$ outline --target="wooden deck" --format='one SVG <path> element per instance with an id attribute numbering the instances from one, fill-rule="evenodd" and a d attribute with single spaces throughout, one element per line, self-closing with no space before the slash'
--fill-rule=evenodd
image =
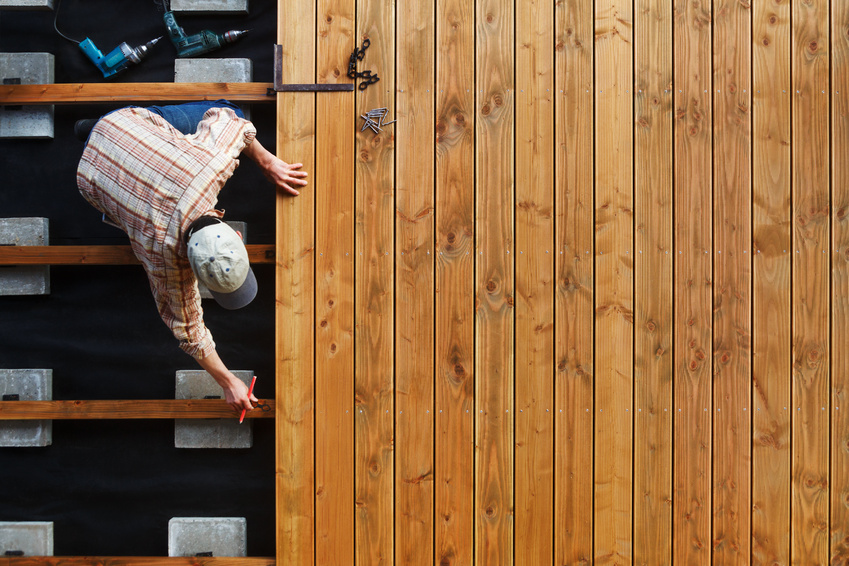
<path id="1" fill-rule="evenodd" d="M 727 564 L 849 564 L 849 320 L 849 35 L 849 3 L 820 0 L 763 2 L 650 0 L 421 0 L 404 4 L 371 0 L 279 0 L 284 83 L 345 82 L 349 54 L 367 38 L 372 42 L 358 68 L 379 74 L 381 81 L 355 93 L 278 93 L 278 155 L 306 165 L 312 185 L 297 198 L 278 199 L 277 563 L 290 565 Z M 358 116 L 382 106 L 396 122 L 375 135 Z M 304 25 L 286 25 L 294 13 Z"/>

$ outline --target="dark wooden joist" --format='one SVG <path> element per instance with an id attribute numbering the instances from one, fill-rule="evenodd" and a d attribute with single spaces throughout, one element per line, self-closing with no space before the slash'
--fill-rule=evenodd
<path id="1" fill-rule="evenodd" d="M 129 246 L 116 245 L 106 246 L 0 246 L 0 266 L 5 265 L 132 265 L 140 264 Z M 273 264 L 275 260 L 275 250 L 273 245 L 246 245 L 251 264 Z"/>
<path id="2" fill-rule="evenodd" d="M 275 566 L 276 560 L 271 557 L 93 557 L 71 556 L 0 556 L 0 566 Z"/>
<path id="3" fill-rule="evenodd" d="M 231 409 L 224 399 L 198 399 L 196 400 L 66 400 L 44 401 L 0 401 L 0 421 L 9 420 L 78 420 L 135 419 L 187 419 L 238 418 L 238 414 Z M 265 411 L 258 408 L 246 413 L 246 418 L 274 418 L 275 401 L 271 400 L 261 402 L 267 405 L 269 410 Z"/>
<path id="4" fill-rule="evenodd" d="M 50 105 L 80 103 L 183 102 L 225 99 L 235 102 L 268 103 L 276 101 L 273 83 L 82 83 L 67 84 L 52 84 L 0 85 L 0 105 Z"/>

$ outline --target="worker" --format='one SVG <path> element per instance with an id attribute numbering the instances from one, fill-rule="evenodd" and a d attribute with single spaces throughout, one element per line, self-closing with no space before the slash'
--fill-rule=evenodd
<path id="1" fill-rule="evenodd" d="M 241 235 L 222 221 L 224 212 L 215 208 L 220 190 L 236 169 L 241 153 L 256 162 L 266 177 L 280 190 L 295 197 L 307 182 L 301 163 L 288 164 L 265 149 L 255 137 L 256 129 L 237 106 L 225 100 L 168 106 L 132 107 L 116 110 L 96 120 L 79 121 L 74 130 L 86 143 L 77 171 L 77 183 L 82 196 L 103 214 L 103 221 L 127 232 L 134 252 L 145 268 L 160 316 L 179 341 L 181 349 L 196 359 L 223 389 L 226 401 L 235 411 L 250 410 L 257 401 L 245 384 L 231 373 L 219 357 L 211 334 L 204 324 L 197 281 L 204 283 L 217 303 L 226 309 L 240 309 L 252 301 L 258 288 Z"/>

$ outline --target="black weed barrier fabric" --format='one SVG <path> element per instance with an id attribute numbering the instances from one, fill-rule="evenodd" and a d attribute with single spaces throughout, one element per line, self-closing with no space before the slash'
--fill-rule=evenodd
<path id="1" fill-rule="evenodd" d="M 111 421 L 54 421 L 52 446 L 44 448 L 0 448 L 0 521 L 53 521 L 56 555 L 112 555 L 167 556 L 168 520 L 173 517 L 247 517 L 249 556 L 274 556 L 275 549 L 274 428 L 272 420 L 254 421 L 254 447 L 246 450 L 194 450 L 174 448 L 174 422 L 165 420 Z M 0 297 L 0 368 L 52 368 L 54 399 L 174 399 L 176 371 L 199 368 L 182 350 L 157 314 L 144 271 L 138 266 L 51 267 L 51 292 L 48 296 Z M 86 203 L 76 189 L 75 170 L 84 145 L 72 133 L 78 119 L 97 117 L 121 105 L 85 105 L 55 106 L 55 138 L 51 140 L 0 140 L 0 217 L 48 217 L 51 245 L 128 244 L 125 234 L 101 222 L 100 214 Z M 153 1 L 61 0 L 58 29 L 73 39 L 91 38 L 104 54 L 124 41 L 134 47 L 164 34 L 145 60 L 109 82 L 173 82 L 176 51 L 167 38 L 161 11 Z M 233 370 L 253 370 L 258 377 L 255 394 L 262 399 L 274 397 L 274 267 L 254 266 L 260 289 L 256 300 L 244 310 L 228 312 L 204 300 L 205 318 L 225 363 Z M 74 43 L 67 42 L 53 30 L 54 11 L 0 11 L 0 52 L 46 52 L 55 55 L 55 83 L 101 83 L 107 81 Z M 248 15 L 181 15 L 178 21 L 187 31 L 251 29 L 238 43 L 204 56 L 211 58 L 250 58 L 256 82 L 271 82 L 277 19 L 275 1 L 251 0 Z M 227 219 L 248 222 L 248 244 L 273 244 L 275 191 L 252 161 L 245 158 L 218 198 Z M 275 104 L 251 105 L 250 111 L 262 145 L 275 148 Z M 300 156 L 280 156 L 288 162 L 301 160 Z"/>

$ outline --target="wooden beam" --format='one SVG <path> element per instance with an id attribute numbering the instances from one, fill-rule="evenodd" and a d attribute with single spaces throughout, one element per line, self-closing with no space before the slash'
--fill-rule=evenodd
<path id="1" fill-rule="evenodd" d="M 234 102 L 275 102 L 273 83 L 112 83 L 102 84 L 75 83 L 73 84 L 50 84 L 4 85 L 0 86 L 0 105 L 46 105 L 80 103 L 90 103 L 168 101 L 182 102 L 227 99 Z"/>
<path id="2" fill-rule="evenodd" d="M 230 408 L 223 399 L 192 399 L 190 400 L 85 400 L 31 401 L 0 401 L 0 421 L 9 420 L 61 420 L 140 419 L 186 419 L 237 418 L 237 413 Z M 256 409 L 246 413 L 246 418 L 273 418 L 275 403 L 272 399 L 262 402 L 270 407 L 268 411 Z"/>
<path id="3" fill-rule="evenodd" d="M 0 556 L 0 566 L 143 566 L 273 566 L 277 563 L 273 557 L 107 557 L 55 556 L 34 556 L 12 557 Z"/>
<path id="4" fill-rule="evenodd" d="M 97 246 L 0 246 L 0 266 L 5 265 L 134 265 L 139 263 L 130 246 L 116 245 L 101 245 Z M 250 261 L 254 264 L 274 264 L 275 250 L 275 245 L 246 245 Z"/>

